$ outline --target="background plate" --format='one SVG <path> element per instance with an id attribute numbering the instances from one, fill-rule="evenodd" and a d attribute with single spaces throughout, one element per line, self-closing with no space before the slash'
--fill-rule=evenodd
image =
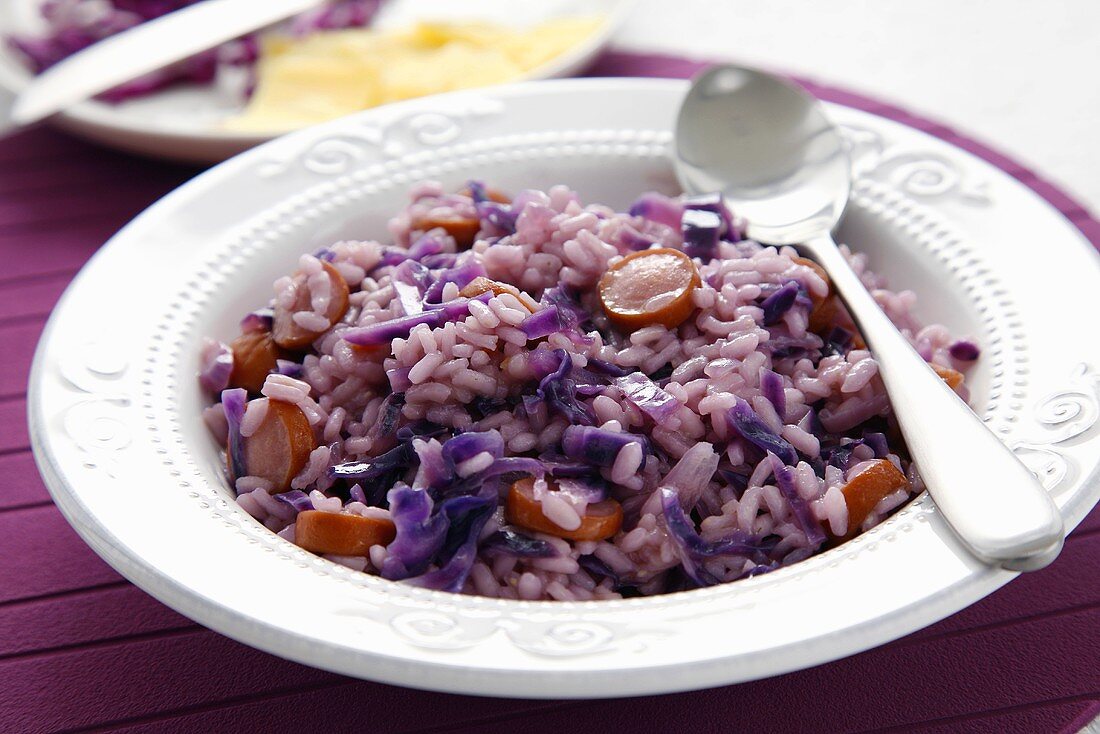
<path id="1" fill-rule="evenodd" d="M 219 121 L 241 107 L 236 97 L 209 85 L 182 85 L 116 105 L 91 100 L 77 105 L 52 119 L 52 123 L 75 134 L 118 149 L 159 158 L 198 163 L 216 162 L 271 139 L 271 135 L 236 132 L 219 129 Z M 633 4 L 633 0 L 548 0 L 519 7 L 509 0 L 464 0 L 460 17 L 492 19 L 500 23 L 530 24 L 556 15 L 575 14 L 607 14 L 607 23 L 577 46 L 524 76 L 527 81 L 570 76 L 587 66 L 608 42 Z M 43 0 L 6 0 L 0 4 L 0 87 L 16 94 L 30 82 L 32 76 L 20 57 L 1 40 L 14 33 L 33 33 L 44 25 L 37 11 Z M 447 0 L 391 0 L 393 7 L 388 19 L 394 24 L 410 22 L 417 17 L 446 18 L 457 15 Z"/>

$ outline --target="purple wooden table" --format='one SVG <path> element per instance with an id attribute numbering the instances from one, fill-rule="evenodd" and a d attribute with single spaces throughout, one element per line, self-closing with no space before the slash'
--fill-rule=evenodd
<path id="1" fill-rule="evenodd" d="M 127 220 L 196 172 L 102 150 L 51 131 L 36 129 L 0 142 L 0 338 L 5 353 L 0 378 L 0 722 L 0 732 L 100 730 L 139 731 L 452 731 L 513 732 L 612 731 L 628 728 L 683 732 L 770 731 L 1075 732 L 1100 712 L 1100 511 L 1094 511 L 1068 540 L 1062 557 L 1046 570 L 1022 578 L 953 617 L 892 644 L 832 664 L 763 681 L 694 693 L 604 701 L 535 701 L 477 698 L 423 692 L 354 680 L 288 662 L 233 642 L 176 614 L 118 576 L 81 542 L 52 504 L 33 464 L 25 420 L 25 391 L 33 349 L 52 306 L 81 265 Z M 960 145 L 998 165 L 1046 197 L 1096 243 L 1100 243 L 1100 225 L 1084 208 L 1024 167 L 940 125 L 850 93 L 810 84 L 819 96 L 891 117 Z M 698 65 L 678 59 L 609 54 L 592 73 L 600 75 L 688 76 Z"/>

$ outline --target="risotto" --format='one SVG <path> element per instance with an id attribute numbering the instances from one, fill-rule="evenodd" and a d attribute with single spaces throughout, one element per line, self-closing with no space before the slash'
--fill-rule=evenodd
<path id="1" fill-rule="evenodd" d="M 513 599 L 587 600 L 658 594 L 735 581 L 800 561 L 869 529 L 923 488 L 900 438 L 875 363 L 821 268 L 789 247 L 767 247 L 743 238 L 743 228 L 717 196 L 672 198 L 644 193 L 626 213 L 582 201 L 565 186 L 507 196 L 472 181 L 458 194 L 424 182 L 390 222 L 390 241 L 344 241 L 300 258 L 295 271 L 275 281 L 272 301 L 243 317 L 239 335 L 229 345 L 208 339 L 202 351 L 201 383 L 216 401 L 204 416 L 225 452 L 228 477 L 242 509 L 288 541 L 361 572 L 433 589 Z M 912 292 L 890 292 L 859 255 L 845 252 L 886 313 L 940 376 L 965 398 L 964 368 L 979 357 L 976 345 L 914 321 Z"/>

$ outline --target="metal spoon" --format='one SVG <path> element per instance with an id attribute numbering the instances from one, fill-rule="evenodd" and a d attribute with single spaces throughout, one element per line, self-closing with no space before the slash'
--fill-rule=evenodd
<path id="1" fill-rule="evenodd" d="M 676 130 L 676 173 L 686 193 L 722 192 L 736 213 L 748 220 L 748 235 L 763 243 L 795 246 L 823 266 L 873 352 L 908 448 L 935 503 L 962 542 L 981 560 L 1016 571 L 1041 569 L 1057 556 L 1065 539 L 1061 513 L 1034 476 L 931 369 L 885 315 L 848 264 L 830 235 L 849 199 L 852 171 L 844 141 L 815 98 L 792 84 L 768 74 L 731 65 L 713 67 L 695 79 L 679 113 Z"/>

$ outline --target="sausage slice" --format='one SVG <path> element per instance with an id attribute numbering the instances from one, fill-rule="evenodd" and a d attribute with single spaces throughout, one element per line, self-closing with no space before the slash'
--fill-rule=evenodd
<path id="1" fill-rule="evenodd" d="M 275 343 L 270 332 L 264 331 L 250 331 L 242 334 L 231 342 L 230 347 L 233 359 L 233 365 L 229 380 L 229 386 L 243 388 L 254 395 L 259 393 L 268 374 L 276 369 L 276 360 L 282 356 L 282 352 Z"/>
<path id="2" fill-rule="evenodd" d="M 329 277 L 330 287 L 330 300 L 324 316 L 328 322 L 328 327 L 319 331 L 307 329 L 294 320 L 294 313 L 311 311 L 311 295 L 308 285 L 308 276 L 302 273 L 295 275 L 293 286 L 295 290 L 293 303 L 288 307 L 277 304 L 274 310 L 272 335 L 275 343 L 282 348 L 290 350 L 301 350 L 306 348 L 322 333 L 343 318 L 349 306 L 349 289 L 342 275 L 329 262 L 322 262 L 322 266 Z"/>
<path id="3" fill-rule="evenodd" d="M 499 282 L 482 276 L 478 276 L 459 291 L 459 295 L 468 298 L 473 298 L 491 291 L 494 295 L 511 294 L 532 313 L 537 309 L 537 305 L 530 296 L 512 285 Z"/>
<path id="4" fill-rule="evenodd" d="M 674 328 L 687 319 L 694 310 L 693 293 L 702 283 L 693 261 L 683 252 L 668 248 L 658 248 L 632 253 L 613 265 L 599 281 L 599 292 L 601 304 L 609 319 L 622 330 L 631 331 L 653 324 Z"/>
<path id="5" fill-rule="evenodd" d="M 508 493 L 505 508 L 505 519 L 511 524 L 533 531 L 545 533 L 569 540 L 582 541 L 602 540 L 612 536 L 621 528 L 623 516 L 622 506 L 616 501 L 611 499 L 588 505 L 585 514 L 581 519 L 581 526 L 574 530 L 566 530 L 553 522 L 543 514 L 541 504 L 534 496 L 534 479 L 529 477 L 515 482 Z"/>
<path id="6" fill-rule="evenodd" d="M 389 545 L 397 535 L 394 522 L 386 519 L 365 517 L 349 513 L 337 513 L 313 510 L 304 510 L 297 515 L 294 538 L 297 545 L 313 553 L 349 556 L 366 556 L 373 545 Z"/>
<path id="7" fill-rule="evenodd" d="M 940 366 L 933 363 L 931 366 L 938 376 L 940 376 L 953 390 L 963 383 L 964 379 L 964 375 L 960 372 L 953 369 Z"/>
<path id="8" fill-rule="evenodd" d="M 304 413 L 295 405 L 281 401 L 262 398 L 249 403 L 249 410 L 262 401 L 268 404 L 267 413 L 260 425 L 251 435 L 243 439 L 243 461 L 248 474 L 262 478 L 270 482 L 275 493 L 289 491 L 291 481 L 305 466 L 316 445 L 312 429 Z"/>
<path id="9" fill-rule="evenodd" d="M 413 229 L 426 232 L 436 228 L 442 228 L 453 237 L 459 248 L 469 248 L 473 243 L 480 228 L 480 221 L 476 218 L 467 218 L 451 214 L 443 215 L 427 215 L 417 219 L 412 222 Z"/>
<path id="10" fill-rule="evenodd" d="M 879 501 L 896 490 L 907 487 L 910 483 L 903 473 L 891 462 L 885 459 L 880 459 L 846 483 L 842 490 L 848 509 L 848 522 L 847 531 L 841 539 L 848 539 L 855 535 L 861 525 Z"/>

